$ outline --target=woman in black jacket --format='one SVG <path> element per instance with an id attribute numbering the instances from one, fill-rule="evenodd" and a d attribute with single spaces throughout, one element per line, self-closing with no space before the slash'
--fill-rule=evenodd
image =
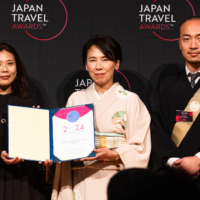
<path id="1" fill-rule="evenodd" d="M 20 158 L 9 159 L 8 151 L 7 130 L 7 104 L 15 105 L 32 107 L 35 103 L 32 99 L 28 98 L 28 93 L 27 74 L 23 64 L 19 56 L 13 47 L 5 43 L 0 43 L 0 200 L 39 200 L 44 199 L 40 191 L 38 170 L 37 163 L 29 161 L 24 161 Z"/>

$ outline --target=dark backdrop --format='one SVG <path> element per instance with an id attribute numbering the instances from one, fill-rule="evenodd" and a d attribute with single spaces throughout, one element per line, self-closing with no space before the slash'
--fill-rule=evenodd
<path id="1" fill-rule="evenodd" d="M 116 39 L 121 45 L 123 52 L 123 60 L 120 69 L 127 77 L 131 85 L 131 90 L 140 93 L 141 99 L 147 89 L 151 92 L 158 79 L 163 77 L 172 75 L 184 67 L 184 60 L 179 49 L 178 41 L 168 41 L 179 38 L 179 25 L 186 19 L 194 15 L 200 15 L 199 8 L 200 4 L 199 0 L 124 0 L 22 0 L 10 0 L 0 2 L 0 41 L 9 43 L 17 50 L 25 65 L 30 78 L 30 82 L 31 96 L 35 98 L 43 107 L 52 108 L 61 107 L 65 106 L 66 101 L 70 94 L 76 90 L 86 88 L 91 82 L 88 73 L 84 71 L 84 67 L 81 56 L 82 47 L 85 41 L 94 34 L 106 34 Z M 128 85 L 122 75 L 116 74 L 115 80 L 120 82 L 128 90 Z M 23 14 L 23 23 L 20 18 Z M 41 8 L 37 10 L 37 5 Z M 37 19 L 38 14 L 41 16 Z M 33 18 L 37 16 L 33 22 Z M 66 6 L 67 14 L 65 11 Z"/>
<path id="2" fill-rule="evenodd" d="M 82 47 L 86 40 L 95 34 L 106 34 L 114 38 L 120 43 L 123 53 L 123 61 L 120 67 L 120 71 L 124 73 L 128 79 L 132 90 L 138 94 L 146 104 L 146 90 L 150 95 L 158 80 L 176 73 L 184 66 L 184 60 L 179 49 L 178 41 L 180 24 L 186 19 L 194 15 L 200 15 L 200 0 L 61 0 L 1 0 L 0 7 L 0 42 L 5 42 L 11 45 L 16 49 L 25 65 L 30 79 L 30 94 L 42 107 L 51 108 L 63 107 L 71 93 L 77 90 L 86 88 L 91 82 L 91 80 L 83 65 L 81 55 Z M 121 74 L 115 73 L 115 81 L 119 81 L 128 90 L 128 84 Z M 51 186 L 44 184 L 46 198 L 50 199 Z M 45 176 L 45 172 L 41 169 L 41 173 Z M 40 180 L 44 182 L 45 178 Z"/>

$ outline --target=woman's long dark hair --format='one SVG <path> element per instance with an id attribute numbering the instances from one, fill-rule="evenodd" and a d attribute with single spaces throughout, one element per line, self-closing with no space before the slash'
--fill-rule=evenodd
<path id="1" fill-rule="evenodd" d="M 5 51 L 9 52 L 9 53 L 13 54 L 13 55 L 15 59 L 17 71 L 17 75 L 15 79 L 12 83 L 12 86 L 11 84 L 13 94 L 21 98 L 24 98 L 28 96 L 28 78 L 27 73 L 23 64 L 18 54 L 15 49 L 11 46 L 5 43 L 0 43 L 0 52 Z"/>

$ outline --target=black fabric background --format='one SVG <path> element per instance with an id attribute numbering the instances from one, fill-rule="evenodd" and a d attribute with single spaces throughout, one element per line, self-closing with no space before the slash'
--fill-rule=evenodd
<path id="1" fill-rule="evenodd" d="M 24 32 L 27 31 L 34 36 L 40 38 L 50 38 L 58 34 L 62 29 L 65 23 L 65 11 L 60 0 L 10 0 L 5 1 L 1 0 L 0 5 L 0 42 L 5 42 L 13 46 L 19 54 L 27 70 L 30 80 L 31 98 L 34 98 L 42 107 L 51 108 L 63 107 L 71 93 L 78 89 L 83 89 L 87 87 L 87 82 L 90 82 L 90 78 L 84 67 L 81 56 L 83 44 L 93 35 L 98 34 L 106 34 L 114 38 L 120 43 L 123 53 L 123 61 L 120 67 L 120 71 L 124 73 L 130 82 L 131 90 L 137 93 L 146 104 L 146 90 L 150 95 L 158 80 L 176 73 L 184 66 L 184 60 L 179 49 L 178 41 L 166 41 L 154 36 L 153 31 L 162 37 L 170 39 L 179 38 L 179 26 L 184 20 L 193 15 L 189 2 L 192 4 L 196 15 L 200 15 L 200 0 L 194 0 L 157 0 L 154 4 L 152 0 L 62 0 L 67 9 L 68 19 L 67 24 L 64 30 L 59 36 L 52 40 L 42 41 L 31 38 Z M 19 24 L 19 22 L 13 22 L 12 12 L 13 4 L 20 5 L 28 4 L 29 5 L 43 4 L 44 13 L 49 21 L 42 30 L 12 29 L 14 23 Z M 139 15 L 141 4 L 146 5 L 170 5 L 171 11 L 170 12 L 177 23 L 171 23 L 170 30 L 139 30 L 141 24 L 159 24 L 157 23 L 141 23 Z M 121 74 L 115 73 L 115 81 L 119 81 L 128 90 L 128 84 Z M 51 187 L 43 183 L 47 190 L 45 192 L 48 200 L 51 192 Z M 169 14 L 168 12 L 164 13 L 156 12 L 150 13 L 146 12 L 145 14 L 161 14 Z M 29 14 L 38 14 L 33 12 L 23 12 L 24 15 Z M 30 23 L 22 22 L 20 24 L 28 24 Z M 75 86 L 78 80 L 79 86 Z"/>
<path id="2" fill-rule="evenodd" d="M 30 77 L 31 96 L 39 102 L 43 107 L 52 108 L 65 106 L 68 97 L 77 88 L 82 89 L 87 86 L 75 87 L 77 79 L 86 82 L 89 77 L 87 72 L 84 72 L 84 67 L 81 56 L 82 46 L 88 38 L 95 34 L 107 34 L 114 38 L 120 43 L 123 53 L 123 61 L 119 69 L 127 76 L 131 85 L 131 90 L 136 92 L 139 91 L 145 92 L 148 88 L 150 94 L 158 79 L 162 78 L 166 76 L 170 76 L 180 70 L 184 65 L 184 60 L 179 49 L 178 41 L 166 41 L 157 37 L 152 33 L 154 31 L 162 37 L 172 39 L 179 37 L 179 27 L 183 20 L 194 15 L 188 1 L 184 0 L 157 0 L 154 4 L 152 0 L 137 0 L 139 1 L 122 0 L 62 0 L 68 12 L 68 19 L 66 27 L 62 33 L 54 39 L 46 41 L 39 41 L 28 36 L 25 32 L 26 30 L 35 37 L 46 38 L 50 38 L 60 32 L 64 25 L 65 21 L 65 13 L 64 8 L 59 0 L 30 0 L 26 3 L 26 0 L 10 0 L 0 2 L 0 42 L 6 42 L 13 46 L 18 52 L 24 63 Z M 29 30 L 25 29 L 21 30 L 11 29 L 14 24 L 12 14 L 13 4 L 29 4 L 43 4 L 44 13 L 49 21 L 45 27 L 41 30 Z M 169 30 L 139 30 L 141 23 L 139 15 L 141 4 L 146 5 L 171 5 L 171 11 L 165 13 L 155 12 L 150 15 L 159 14 L 172 14 L 177 23 L 168 23 L 175 25 Z M 200 4 L 199 0 L 190 0 L 196 15 L 200 15 L 199 8 Z M 115 79 L 128 89 L 128 85 L 125 80 L 121 75 L 117 74 Z M 25 12 L 22 14 L 37 14 L 32 12 Z M 145 23 L 148 24 L 159 24 L 157 23 Z"/>

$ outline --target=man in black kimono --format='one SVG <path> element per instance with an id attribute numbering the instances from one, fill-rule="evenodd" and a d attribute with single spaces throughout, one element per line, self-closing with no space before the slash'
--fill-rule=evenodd
<path id="1" fill-rule="evenodd" d="M 166 165 L 173 168 L 179 172 L 186 174 L 194 179 L 198 177 L 200 168 L 200 117 L 199 113 L 200 109 L 200 105 L 196 100 L 189 102 L 200 87 L 200 45 L 200 17 L 192 17 L 183 23 L 180 28 L 180 36 L 179 43 L 182 54 L 185 59 L 186 65 L 184 69 L 179 72 L 176 76 L 167 78 L 161 81 L 158 85 L 154 93 L 150 99 L 150 105 L 152 117 L 151 131 L 152 137 L 152 153 L 150 163 L 155 171 Z M 187 105 L 191 108 L 190 112 L 198 112 L 195 121 L 193 115 L 193 122 L 176 122 L 176 116 L 177 118 L 176 110 L 184 111 Z M 193 123 L 186 132 L 178 144 L 172 139 L 177 135 L 180 135 L 173 126 L 178 123 L 179 127 L 181 123 L 186 123 L 183 126 Z M 183 131 L 186 130 L 182 127 Z"/>

